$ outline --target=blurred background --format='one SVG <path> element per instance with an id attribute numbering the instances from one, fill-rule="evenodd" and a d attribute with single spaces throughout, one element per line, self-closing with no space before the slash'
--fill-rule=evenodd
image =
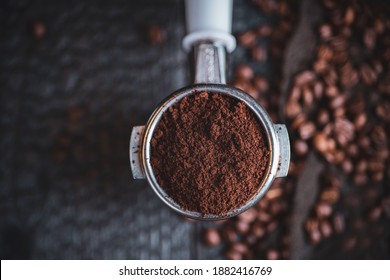
<path id="1" fill-rule="evenodd" d="M 246 91 L 268 110 L 274 121 L 288 124 L 293 155 L 289 177 L 276 181 L 266 196 L 254 207 L 238 217 L 224 222 L 212 223 L 190 221 L 180 217 L 163 204 L 144 181 L 133 180 L 129 169 L 128 142 L 132 126 L 144 124 L 158 103 L 172 91 L 191 83 L 188 58 L 180 46 L 185 32 L 183 0 L 107 1 L 57 1 L 5 0 L 0 2 L 0 155 L 0 255 L 2 259 L 298 259 L 390 259 L 390 249 L 389 128 L 390 120 L 390 6 L 388 1 L 340 1 L 234 0 L 233 31 L 238 41 L 238 48 L 231 54 L 229 75 L 231 84 Z"/>

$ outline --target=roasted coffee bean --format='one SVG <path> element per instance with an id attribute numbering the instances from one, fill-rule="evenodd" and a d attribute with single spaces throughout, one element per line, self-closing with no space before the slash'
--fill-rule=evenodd
<path id="1" fill-rule="evenodd" d="M 231 243 L 231 247 L 230 249 L 237 252 L 241 254 L 245 254 L 248 250 L 248 248 L 246 244 L 241 242 Z"/>
<path id="2" fill-rule="evenodd" d="M 325 220 L 324 220 L 320 222 L 320 226 L 319 226 L 322 236 L 326 238 L 332 235 L 332 228 L 329 222 Z"/>
<path id="3" fill-rule="evenodd" d="M 366 113 L 363 112 L 361 113 L 357 116 L 356 117 L 353 123 L 356 130 L 361 130 L 365 125 L 367 121 L 367 117 Z"/>
<path id="4" fill-rule="evenodd" d="M 236 232 L 242 235 L 245 235 L 249 230 L 250 226 L 247 222 L 243 221 L 240 221 L 240 220 L 236 222 L 235 225 Z"/>
<path id="5" fill-rule="evenodd" d="M 364 34 L 364 38 L 363 36 L 364 43 L 367 49 L 371 50 L 375 47 L 376 43 L 376 33 L 374 29 L 372 28 L 366 28 Z"/>
<path id="6" fill-rule="evenodd" d="M 278 250 L 274 249 L 269 249 L 271 250 L 268 250 L 266 254 L 266 258 L 269 260 L 276 260 L 280 258 L 280 254 Z"/>
<path id="7" fill-rule="evenodd" d="M 265 196 L 269 201 L 271 201 L 275 199 L 279 199 L 283 194 L 283 190 L 279 187 L 273 186 L 275 187 L 273 187 L 269 190 L 268 191 Z"/>
<path id="8" fill-rule="evenodd" d="M 299 132 L 300 137 L 302 140 L 306 140 L 312 137 L 314 134 L 316 130 L 315 124 L 311 122 L 307 122 L 302 124 L 301 124 L 298 129 L 298 134 Z"/>
<path id="9" fill-rule="evenodd" d="M 231 260 L 241 260 L 243 258 L 242 254 L 236 251 L 229 249 L 231 250 L 226 251 L 225 254 L 226 259 Z"/>
<path id="10" fill-rule="evenodd" d="M 390 102 L 386 101 L 384 101 L 384 102 L 377 105 L 375 111 L 378 117 L 382 120 L 386 122 L 390 123 Z"/>
<path id="11" fill-rule="evenodd" d="M 250 48 L 254 46 L 256 43 L 256 41 L 257 37 L 255 32 L 251 30 L 248 31 L 243 33 L 238 37 L 238 41 L 240 45 L 246 48 Z"/>
<path id="12" fill-rule="evenodd" d="M 312 244 L 318 244 L 321 240 L 322 238 L 321 233 L 318 228 L 314 230 L 309 233 L 310 240 Z"/>
<path id="13" fill-rule="evenodd" d="M 339 190 L 335 188 L 331 187 L 332 188 L 327 188 L 323 190 L 320 194 L 320 200 L 327 203 L 333 204 L 337 202 L 339 200 L 340 194 Z"/>
<path id="14" fill-rule="evenodd" d="M 308 145 L 305 141 L 301 140 L 296 140 L 293 145 L 294 150 L 295 154 L 299 156 L 303 156 L 307 154 L 309 149 Z"/>
<path id="15" fill-rule="evenodd" d="M 332 213 L 332 208 L 330 204 L 323 202 L 321 202 L 316 205 L 315 210 L 316 213 L 319 218 L 324 218 L 330 216 Z"/>
<path id="16" fill-rule="evenodd" d="M 353 170 L 353 165 L 351 160 L 347 159 L 342 162 L 342 170 L 343 170 L 345 174 L 350 174 Z"/>
<path id="17" fill-rule="evenodd" d="M 269 234 L 275 231 L 278 225 L 278 223 L 275 219 L 274 221 L 271 221 L 266 227 L 267 233 Z"/>
<path id="18" fill-rule="evenodd" d="M 46 33 L 46 28 L 45 24 L 41 21 L 38 20 L 38 21 L 33 22 L 32 26 L 32 30 L 34 34 L 35 38 L 40 39 L 44 37 Z"/>
<path id="19" fill-rule="evenodd" d="M 363 64 L 360 69 L 360 74 L 363 81 L 366 85 L 372 85 L 377 79 L 377 75 L 373 69 L 367 64 Z"/>
<path id="20" fill-rule="evenodd" d="M 321 132 L 317 132 L 315 135 L 313 141 L 315 149 L 321 153 L 325 153 L 330 150 L 329 144 L 329 140 L 325 133 Z"/>
<path id="21" fill-rule="evenodd" d="M 345 238 L 342 244 L 343 248 L 343 249 L 348 251 L 352 249 L 356 246 L 357 242 L 357 237 L 353 236 L 348 236 L 350 237 Z"/>
<path id="22" fill-rule="evenodd" d="M 238 240 L 238 236 L 236 231 L 234 230 L 233 225 L 227 224 L 222 229 L 222 236 L 225 241 L 229 243 L 232 243 L 237 241 Z"/>
<path id="23" fill-rule="evenodd" d="M 264 48 L 260 46 L 254 46 L 251 51 L 251 53 L 253 61 L 260 62 L 265 62 L 267 59 L 267 50 Z"/>
<path id="24" fill-rule="evenodd" d="M 164 29 L 160 26 L 156 25 L 150 25 L 147 30 L 147 34 L 149 42 L 152 44 L 156 45 L 160 45 L 164 43 L 166 39 L 166 33 Z"/>
<path id="25" fill-rule="evenodd" d="M 252 68 L 248 65 L 243 64 L 238 66 L 237 66 L 235 70 L 235 75 L 237 79 L 250 80 L 254 77 L 254 72 Z"/>
<path id="26" fill-rule="evenodd" d="M 385 217 L 390 218 L 390 197 L 386 197 L 382 199 L 381 204 L 382 212 L 387 216 Z"/>
<path id="27" fill-rule="evenodd" d="M 262 224 L 258 222 L 256 222 L 251 226 L 250 233 L 258 239 L 260 239 L 265 236 L 266 232 L 266 230 Z"/>
<path id="28" fill-rule="evenodd" d="M 321 60 L 328 61 L 333 58 L 333 50 L 328 45 L 324 44 L 318 47 L 317 52 L 318 59 Z"/>
<path id="29" fill-rule="evenodd" d="M 302 107 L 297 103 L 299 102 L 291 101 L 286 105 L 285 109 L 285 113 L 288 118 L 293 118 L 297 116 L 302 112 Z"/>
<path id="30" fill-rule="evenodd" d="M 208 246 L 213 247 L 214 247 L 220 244 L 221 243 L 221 239 L 220 234 L 217 229 L 213 228 L 209 228 L 205 230 L 204 235 L 204 241 Z"/>
<path id="31" fill-rule="evenodd" d="M 333 33 L 332 32 L 332 27 L 328 24 L 322 24 L 319 29 L 320 35 L 323 40 L 327 40 L 330 39 Z"/>
<path id="32" fill-rule="evenodd" d="M 267 37 L 271 35 L 272 33 L 272 27 L 266 24 L 262 25 L 256 28 L 257 34 L 261 37 Z"/>
<path id="33" fill-rule="evenodd" d="M 254 221 L 256 219 L 257 215 L 257 210 L 256 212 L 255 208 L 251 208 L 249 209 L 238 216 L 238 219 L 246 223 L 250 223 Z"/>
<path id="34" fill-rule="evenodd" d="M 353 176 L 353 182 L 357 185 L 359 186 L 364 185 L 368 182 L 368 178 L 366 174 L 364 173 L 355 173 Z"/>
<path id="35" fill-rule="evenodd" d="M 352 24 L 355 18 L 355 11 L 352 6 L 349 6 L 346 10 L 344 18 L 344 23 L 349 26 L 350 25 Z"/>
<path id="36" fill-rule="evenodd" d="M 265 77 L 261 76 L 256 76 L 253 82 L 255 87 L 258 91 L 258 92 L 262 94 L 263 93 L 267 92 L 269 88 L 269 84 L 267 79 Z"/>
<path id="37" fill-rule="evenodd" d="M 302 91 L 303 101 L 305 107 L 311 107 L 313 105 L 314 99 L 314 94 L 310 88 L 308 87 L 303 87 Z"/>
<path id="38" fill-rule="evenodd" d="M 345 222 L 344 217 L 340 214 L 335 214 L 333 217 L 333 226 L 334 230 L 338 233 L 343 233 L 345 229 Z"/>
<path id="39" fill-rule="evenodd" d="M 309 71 L 305 71 L 296 76 L 295 80 L 295 84 L 298 86 L 306 85 L 307 84 L 315 80 L 315 76 L 314 72 Z"/>
<path id="40" fill-rule="evenodd" d="M 381 215 L 382 215 L 382 211 L 381 207 L 376 207 L 372 209 L 371 209 L 368 214 L 368 216 L 369 220 L 374 221 L 378 221 L 376 220 L 380 219 Z"/>

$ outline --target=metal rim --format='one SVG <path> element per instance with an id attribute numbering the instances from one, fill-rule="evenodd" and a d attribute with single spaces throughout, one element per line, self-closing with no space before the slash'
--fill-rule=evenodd
<path id="1" fill-rule="evenodd" d="M 142 145 L 142 151 L 141 156 L 146 178 L 154 191 L 164 203 L 177 212 L 189 218 L 203 220 L 218 220 L 230 218 L 239 214 L 245 211 L 256 203 L 267 191 L 275 178 L 279 161 L 279 143 L 274 129 L 274 125 L 271 120 L 267 112 L 250 96 L 246 93 L 236 88 L 222 84 L 195 84 L 197 85 L 188 86 L 174 92 L 165 99 L 156 109 L 152 114 L 146 125 Z M 263 126 L 266 133 L 271 154 L 270 161 L 267 172 L 268 176 L 264 178 L 258 192 L 244 205 L 221 216 L 215 215 L 204 215 L 200 213 L 182 209 L 177 203 L 170 198 L 167 194 L 159 185 L 154 175 L 150 160 L 151 154 L 150 143 L 155 129 L 163 113 L 171 106 L 185 97 L 202 91 L 215 92 L 223 94 L 243 101 L 255 114 Z"/>

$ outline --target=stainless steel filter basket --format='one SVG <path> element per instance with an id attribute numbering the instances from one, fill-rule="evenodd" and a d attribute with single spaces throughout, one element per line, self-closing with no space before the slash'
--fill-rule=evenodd
<path id="1" fill-rule="evenodd" d="M 205 220 L 215 220 L 229 218 L 239 214 L 251 207 L 264 195 L 271 186 L 276 177 L 283 177 L 287 175 L 290 159 L 290 148 L 288 134 L 285 125 L 277 124 L 273 124 L 268 114 L 254 99 L 244 92 L 238 89 L 222 84 L 196 84 L 178 90 L 173 93 L 165 100 L 161 103 L 153 113 L 145 126 L 137 126 L 133 128 L 130 141 L 130 152 L 131 170 L 135 179 L 146 179 L 157 195 L 172 209 L 189 218 Z M 203 91 L 220 93 L 237 99 L 243 102 L 253 111 L 264 128 L 271 154 L 269 163 L 266 175 L 256 194 L 244 205 L 221 216 L 211 215 L 203 215 L 202 213 L 189 211 L 182 208 L 166 194 L 166 193 L 159 185 L 154 175 L 153 169 L 150 162 L 151 156 L 151 148 L 150 143 L 155 129 L 164 112 L 171 106 L 185 97 Z"/>

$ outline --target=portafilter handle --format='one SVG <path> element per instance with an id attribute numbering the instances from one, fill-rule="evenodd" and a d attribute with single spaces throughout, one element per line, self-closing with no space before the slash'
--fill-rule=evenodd
<path id="1" fill-rule="evenodd" d="M 194 83 L 215 83 L 226 84 L 226 52 L 232 52 L 236 46 L 236 41 L 234 37 L 231 33 L 232 23 L 232 0 L 186 0 L 185 3 L 187 34 L 183 39 L 183 48 L 188 52 L 193 50 L 194 56 Z"/>

